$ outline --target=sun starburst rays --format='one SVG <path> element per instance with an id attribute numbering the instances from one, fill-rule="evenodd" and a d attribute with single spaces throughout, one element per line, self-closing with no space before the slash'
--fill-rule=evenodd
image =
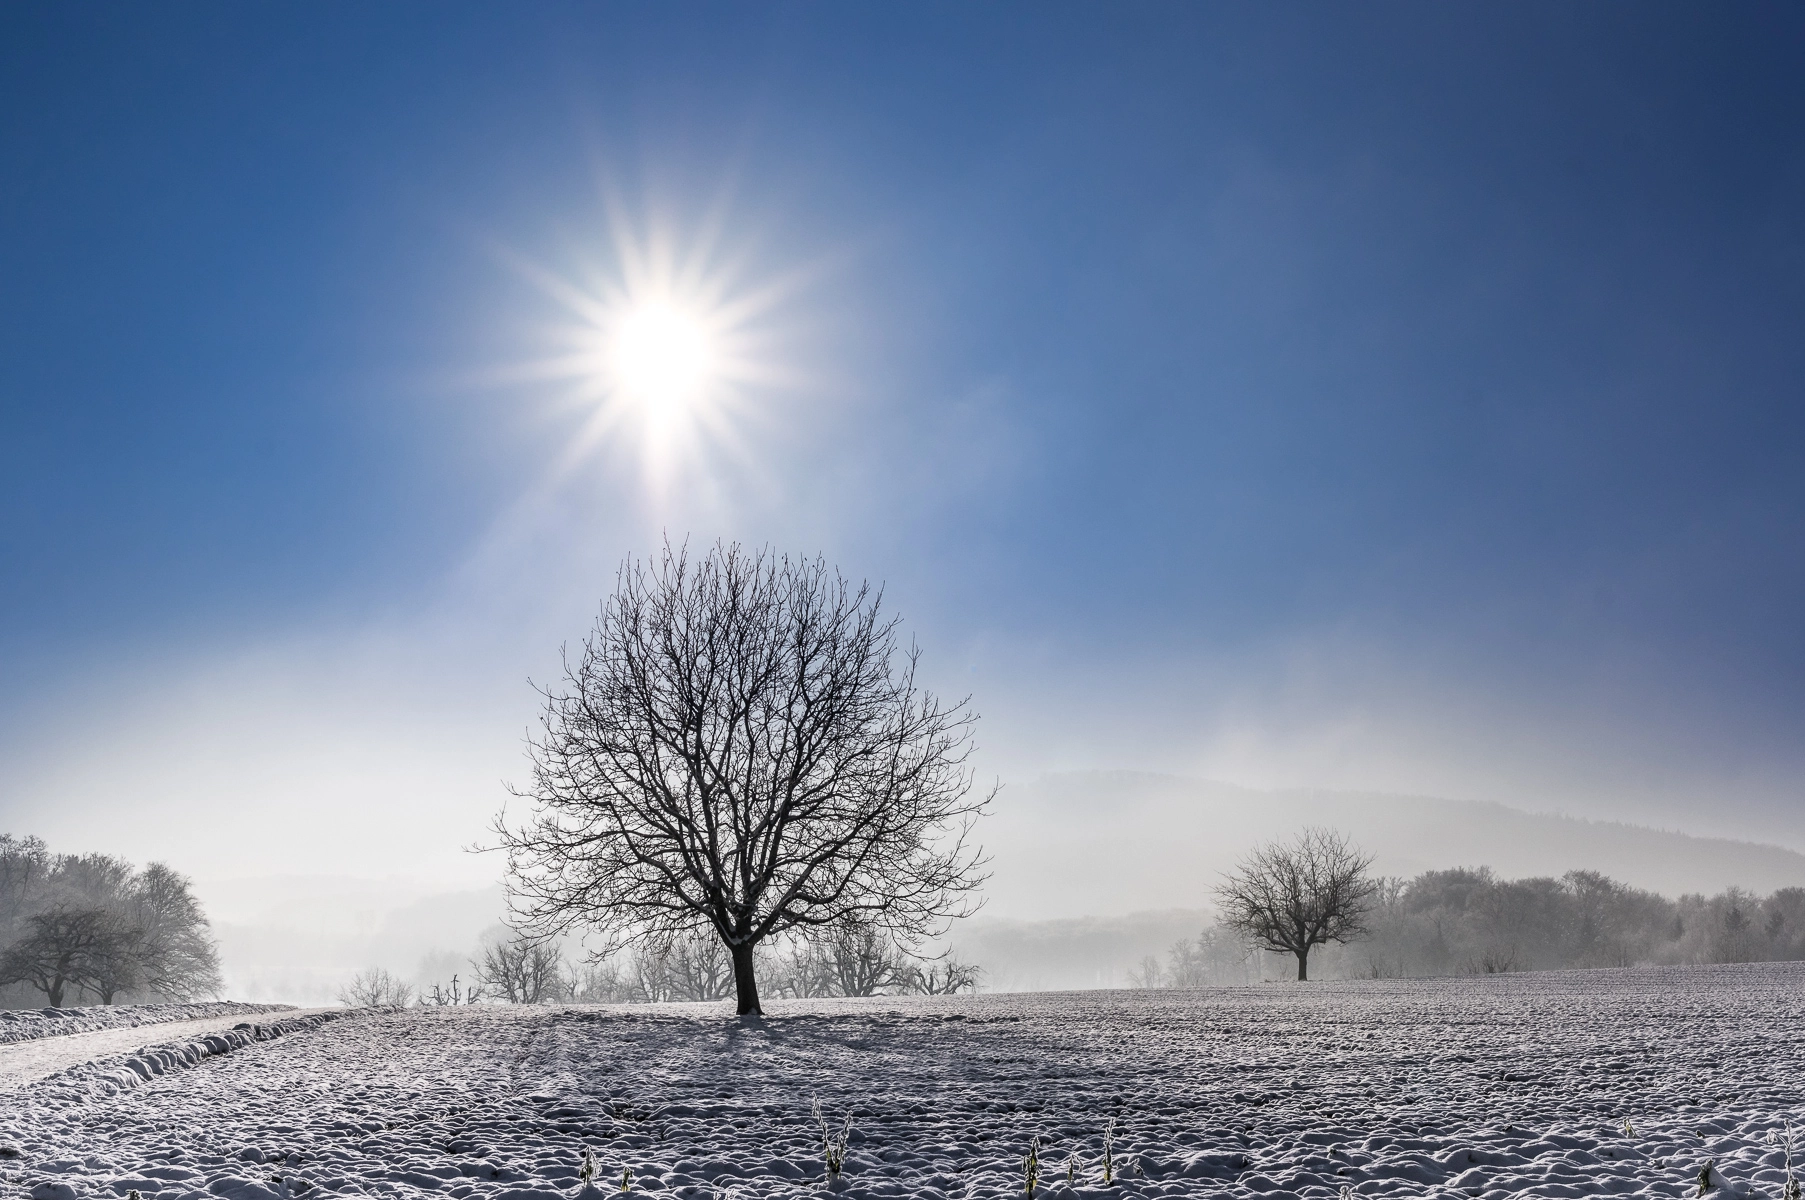
<path id="1" fill-rule="evenodd" d="M 548 333 L 547 352 L 508 373 L 516 382 L 557 385 L 563 404 L 581 417 L 553 471 L 559 478 L 600 457 L 631 461 L 653 494 L 662 495 L 718 457 L 749 463 L 748 430 L 757 420 L 753 396 L 785 377 L 771 362 L 768 332 L 762 327 L 786 290 L 783 283 L 744 287 L 745 262 L 721 255 L 718 235 L 701 236 L 687 253 L 679 253 L 677 240 L 657 233 L 641 234 L 614 222 L 612 268 L 571 275 L 516 261 L 514 266 L 563 311 L 564 317 Z"/>

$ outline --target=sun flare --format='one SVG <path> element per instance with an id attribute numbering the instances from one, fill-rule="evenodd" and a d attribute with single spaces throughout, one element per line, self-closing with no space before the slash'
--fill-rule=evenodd
<path id="1" fill-rule="evenodd" d="M 686 243 L 655 224 L 648 230 L 617 218 L 610 221 L 611 251 L 589 261 L 578 255 L 559 272 L 517 257 L 510 262 L 563 309 L 563 318 L 546 329 L 547 355 L 522 363 L 506 377 L 558 386 L 557 401 L 576 420 L 551 476 L 561 477 L 600 457 L 633 461 L 652 495 L 669 496 L 677 486 L 705 480 L 729 460 L 744 469 L 757 469 L 750 438 L 769 425 L 774 402 L 800 385 L 801 375 L 777 359 L 783 335 L 777 316 L 806 278 L 802 269 L 776 270 L 759 278 L 746 254 L 730 252 L 717 231 L 705 231 Z"/>
<path id="2" fill-rule="evenodd" d="M 607 361 L 620 394 L 629 402 L 649 409 L 647 416 L 668 418 L 685 408 L 707 388 L 713 375 L 715 352 L 706 324 L 672 304 L 653 302 L 632 307 L 623 313 L 612 333 Z"/>

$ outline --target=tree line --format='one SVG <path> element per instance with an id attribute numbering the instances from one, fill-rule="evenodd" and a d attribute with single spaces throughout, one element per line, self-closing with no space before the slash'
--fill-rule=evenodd
<path id="1" fill-rule="evenodd" d="M 556 941 L 520 934 L 487 939 L 470 961 L 471 975 L 416 988 L 381 968 L 362 972 L 340 991 L 340 1001 L 351 1006 L 575 1003 L 614 1004 L 725 1000 L 736 996 L 738 982 L 728 949 L 710 933 L 688 933 L 605 956 L 573 958 Z M 915 955 L 874 928 L 845 929 L 807 939 L 789 938 L 762 945 L 754 966 L 764 994 L 787 998 L 850 997 L 886 994 L 950 994 L 976 990 L 982 973 L 950 954 L 934 957 Z"/>
<path id="2" fill-rule="evenodd" d="M 1222 921 L 1171 947 L 1164 961 L 1150 956 L 1129 976 L 1135 986 L 1215 986 L 1259 981 L 1267 970 L 1265 955 L 1276 952 L 1294 958 L 1302 980 L 1313 949 L 1319 975 L 1383 978 L 1646 965 L 1729 963 L 1805 959 L 1805 888 L 1783 888 L 1764 898 L 1734 886 L 1714 896 L 1691 894 L 1672 899 L 1583 869 L 1555 877 L 1504 880 L 1485 867 L 1428 871 L 1410 879 L 1370 876 L 1371 859 L 1332 831 L 1311 829 L 1290 842 L 1258 848 L 1216 890 Z"/>
<path id="3" fill-rule="evenodd" d="M 221 984 L 217 951 L 205 916 L 187 878 L 158 862 L 140 869 L 122 858 L 101 854 L 52 854 L 40 838 L 0 834 L 0 1002 L 9 1007 L 37 1006 L 63 1007 L 66 1002 L 184 1001 L 217 994 Z"/>

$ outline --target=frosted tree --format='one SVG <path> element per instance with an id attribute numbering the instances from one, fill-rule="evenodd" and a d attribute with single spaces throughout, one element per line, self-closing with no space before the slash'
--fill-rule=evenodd
<path id="1" fill-rule="evenodd" d="M 881 596 L 866 584 L 854 587 L 824 564 L 719 544 L 697 562 L 667 545 L 657 562 L 627 562 L 579 658 L 567 661 L 562 686 L 546 690 L 541 730 L 530 742 L 533 814 L 521 825 L 498 819 L 516 921 L 543 936 L 581 927 L 617 942 L 656 945 L 697 930 L 711 931 L 729 952 L 739 1013 L 760 1013 L 754 948 L 785 931 L 870 926 L 909 945 L 971 908 L 983 861 L 969 834 L 988 797 L 974 795 L 968 763 L 975 717 L 966 703 L 944 704 L 917 684 L 917 650 L 898 646 L 896 619 L 881 614 Z"/>
<path id="2" fill-rule="evenodd" d="M 1372 860 L 1331 829 L 1307 828 L 1293 842 L 1265 844 L 1243 860 L 1215 891 L 1225 924 L 1264 949 L 1295 955 L 1298 981 L 1307 980 L 1308 954 L 1314 946 L 1351 941 L 1363 936 L 1377 885 L 1368 875 Z"/>

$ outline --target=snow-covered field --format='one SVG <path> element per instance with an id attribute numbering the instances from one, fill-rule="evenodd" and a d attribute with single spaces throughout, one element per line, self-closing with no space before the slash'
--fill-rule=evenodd
<path id="1" fill-rule="evenodd" d="M 282 1009 L 289 1006 L 222 1002 L 203 1002 L 12 1010 L 0 1010 L 0 1044 L 95 1031 L 259 1013 Z"/>
<path id="2" fill-rule="evenodd" d="M 823 1161 L 808 1107 L 817 1094 L 830 1120 L 852 1113 L 851 1156 L 834 1190 L 853 1196 L 1020 1197 L 1030 1139 L 1041 1137 L 1042 1195 L 1064 1195 L 1069 1162 L 1078 1195 L 1472 1195 L 1493 1196 L 1695 1195 L 1706 1162 L 1721 1195 L 1782 1195 L 1783 1152 L 1769 1137 L 1805 1115 L 1805 963 L 1410 981 L 1320 983 L 1202 992 L 1083 993 L 779 1004 L 764 1022 L 738 1023 L 717 1007 L 414 1010 L 361 1016 L 238 1049 L 118 1090 L 87 1086 L 107 1065 L 0 1095 L 0 1137 L 19 1152 L 0 1166 L 8 1188 L 38 1196 L 268 1196 L 354 1193 L 543 1200 L 575 1194 L 584 1147 L 598 1156 L 598 1184 L 613 1192 L 628 1169 L 634 1191 L 700 1197 L 786 1197 L 820 1193 Z M 1101 1185 L 1103 1128 L 1116 1118 L 1115 1184 Z"/>

